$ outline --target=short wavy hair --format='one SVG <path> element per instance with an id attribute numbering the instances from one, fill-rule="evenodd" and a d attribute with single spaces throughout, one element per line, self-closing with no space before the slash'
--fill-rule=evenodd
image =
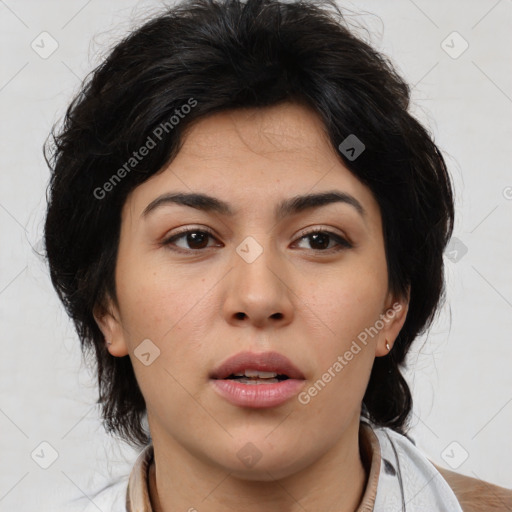
<path id="1" fill-rule="evenodd" d="M 105 307 L 107 296 L 117 304 L 115 270 L 121 223 L 121 210 L 129 192 L 165 167 L 179 151 L 187 125 L 211 113 L 245 107 L 265 108 L 287 100 L 310 106 L 320 117 L 334 149 L 348 169 L 373 192 L 381 210 L 390 290 L 409 299 L 408 315 L 389 355 L 375 359 L 362 406 L 363 415 L 375 424 L 405 433 L 412 406 L 411 392 L 402 374 L 404 359 L 414 339 L 429 328 L 444 297 L 443 252 L 453 230 L 454 211 L 452 186 L 443 157 L 430 134 L 409 112 L 410 90 L 388 59 L 354 34 L 334 0 L 317 3 L 313 1 L 245 0 L 189 0 L 166 9 L 143 24 L 115 46 L 104 61 L 88 75 L 67 110 L 60 128 L 54 127 L 45 145 L 45 157 L 51 171 L 44 239 L 52 283 L 76 327 L 83 353 L 95 355 L 103 422 L 107 432 L 117 434 L 132 445 L 140 446 L 152 441 L 144 423 L 147 409 L 129 357 L 112 357 L 92 313 L 95 306 Z M 159 143 L 100 199 L 98 191 L 161 126 Z M 365 151 L 355 160 L 339 149 L 340 143 L 353 133 L 364 143 Z M 193 98 L 196 103 L 170 130 L 168 120 Z"/>

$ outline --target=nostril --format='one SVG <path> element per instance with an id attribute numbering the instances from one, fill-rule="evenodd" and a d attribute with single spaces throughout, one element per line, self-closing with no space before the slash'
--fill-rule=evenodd
<path id="1" fill-rule="evenodd" d="M 235 314 L 237 315 L 235 315 L 237 319 L 243 319 L 245 317 L 245 313 L 241 312 L 237 313 Z"/>

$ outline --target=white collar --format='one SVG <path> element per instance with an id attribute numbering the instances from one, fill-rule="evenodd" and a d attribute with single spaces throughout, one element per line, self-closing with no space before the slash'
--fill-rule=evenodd
<path id="1" fill-rule="evenodd" d="M 373 512 L 462 512 L 462 509 L 452 489 L 437 470 L 421 451 L 406 437 L 388 428 L 371 427 L 379 441 L 381 453 L 381 466 L 374 508 Z"/>

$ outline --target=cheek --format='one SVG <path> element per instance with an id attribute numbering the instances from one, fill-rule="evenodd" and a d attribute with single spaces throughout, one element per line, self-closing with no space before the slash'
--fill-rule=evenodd
<path id="1" fill-rule="evenodd" d="M 141 257 L 138 263 L 134 258 L 132 264 L 118 265 L 118 296 L 122 297 L 121 310 L 123 314 L 123 323 L 132 327 L 129 332 L 136 332 L 138 336 L 153 337 L 158 341 L 164 342 L 167 336 L 171 335 L 173 331 L 179 331 L 183 320 L 201 303 L 208 291 L 208 287 L 204 278 L 198 277 L 197 272 L 193 276 L 188 271 L 177 268 L 171 269 L 162 264 L 154 265 L 145 265 Z"/>
<path id="2" fill-rule="evenodd" d="M 218 305 L 215 301 L 215 279 L 202 277 L 197 271 L 192 274 L 187 270 L 173 269 L 172 274 L 164 269 L 135 271 L 121 279 L 119 288 L 123 301 L 120 305 L 129 349 L 132 354 L 142 340 L 149 339 L 161 350 L 157 362 L 181 380 L 187 380 L 205 365 L 207 350 L 213 327 L 213 322 L 218 318 Z"/>
<path id="3" fill-rule="evenodd" d="M 386 277 L 367 269 L 359 271 L 332 273 L 324 278 L 311 282 L 306 283 L 302 291 L 303 302 L 306 307 L 304 311 L 311 319 L 311 325 L 317 325 L 317 334 L 323 339 L 336 340 L 338 348 L 358 335 L 364 329 L 374 324 L 382 310 L 387 290 Z"/>
<path id="4" fill-rule="evenodd" d="M 325 413 L 339 415 L 340 410 L 350 411 L 361 401 L 365 391 L 375 356 L 374 347 L 377 338 L 365 335 L 380 317 L 387 292 L 387 273 L 377 261 L 374 265 L 366 264 L 356 269 L 352 267 L 350 272 L 343 269 L 321 279 L 309 284 L 310 293 L 304 313 L 310 318 L 309 325 L 310 339 L 314 341 L 307 350 L 316 362 L 317 371 L 312 383 L 311 410 L 320 415 Z"/>
<path id="5" fill-rule="evenodd" d="M 167 415 L 170 422 L 176 420 L 181 412 L 190 407 L 191 394 L 195 393 L 198 380 L 202 378 L 208 362 L 209 344 L 212 340 L 212 324 L 218 317 L 212 297 L 212 282 L 198 277 L 174 275 L 172 279 L 157 272 L 141 273 L 130 280 L 130 287 L 123 290 L 124 301 L 121 307 L 130 356 L 136 377 L 149 409 Z M 135 351 L 143 339 L 150 339 L 160 351 L 158 357 L 147 367 L 139 361 Z"/>
<path id="6" fill-rule="evenodd" d="M 309 308 L 316 314 L 311 316 L 310 331 L 308 350 L 317 370 L 310 380 L 304 400 L 309 401 L 308 410 L 312 417 L 327 417 L 338 418 L 335 422 L 338 429 L 339 423 L 346 420 L 346 414 L 350 415 L 361 402 L 366 388 L 375 356 L 374 347 L 376 337 L 361 338 L 377 321 L 381 312 L 383 287 L 379 288 L 373 280 L 363 284 L 361 279 L 355 278 L 353 282 L 346 279 L 342 285 L 325 287 L 315 293 L 313 301 L 309 303 Z M 320 317 L 323 322 L 318 322 L 316 317 Z M 340 411 L 347 413 L 340 415 Z"/>

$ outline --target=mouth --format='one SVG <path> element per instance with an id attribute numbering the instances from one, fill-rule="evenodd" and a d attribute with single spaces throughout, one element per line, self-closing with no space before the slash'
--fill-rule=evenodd
<path id="1" fill-rule="evenodd" d="M 280 405 L 288 400 L 297 393 L 304 386 L 305 378 L 302 372 L 286 357 L 276 352 L 269 352 L 258 354 L 247 352 L 242 352 L 228 359 L 210 373 L 209 378 L 214 390 L 221 396 L 234 405 L 242 407 L 258 408 L 273 407 Z"/>
<path id="2" fill-rule="evenodd" d="M 243 372 L 229 375 L 226 379 L 230 380 L 234 380 L 238 382 L 238 383 L 251 385 L 258 384 L 268 384 L 280 382 L 291 378 L 284 374 L 278 374 L 275 372 L 267 372 L 255 370 L 247 369 Z"/>

